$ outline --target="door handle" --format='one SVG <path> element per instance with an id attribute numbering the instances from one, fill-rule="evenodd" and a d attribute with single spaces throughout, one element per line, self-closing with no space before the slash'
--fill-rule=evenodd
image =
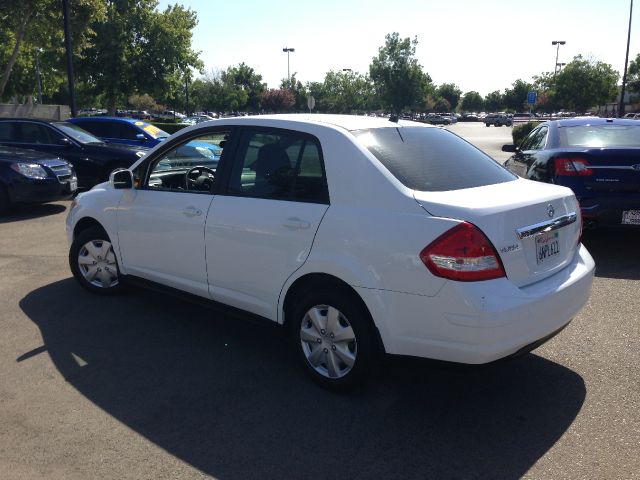
<path id="1" fill-rule="evenodd" d="M 310 228 L 311 225 L 310 222 L 302 220 L 297 217 L 289 217 L 283 224 L 283 226 L 289 229 L 294 230 L 304 230 Z"/>
<path id="2" fill-rule="evenodd" d="M 188 217 L 200 216 L 202 214 L 202 210 L 198 209 L 193 206 L 189 206 L 182 211 L 183 215 L 187 216 Z"/>

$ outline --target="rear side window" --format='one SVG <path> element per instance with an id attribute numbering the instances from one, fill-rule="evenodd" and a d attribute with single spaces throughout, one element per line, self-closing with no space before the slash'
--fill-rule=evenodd
<path id="1" fill-rule="evenodd" d="M 587 147 L 591 148 L 614 147 L 640 147 L 640 125 L 621 125 L 609 124 L 607 125 L 591 125 L 564 127 L 559 128 L 559 140 L 561 146 L 572 147 Z"/>
<path id="2" fill-rule="evenodd" d="M 467 142 L 446 130 L 437 128 L 410 127 L 360 130 L 352 132 L 361 143 L 406 187 L 420 191 L 444 191 L 470 188 L 511 181 L 517 178 L 494 160 Z"/>

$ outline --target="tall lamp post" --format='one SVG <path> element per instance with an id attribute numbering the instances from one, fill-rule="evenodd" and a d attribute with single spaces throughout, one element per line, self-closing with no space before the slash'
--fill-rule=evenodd
<path id="1" fill-rule="evenodd" d="M 556 53 L 556 58 L 554 72 L 554 82 L 555 84 L 555 79 L 558 66 L 558 61 L 559 49 L 560 45 L 565 45 L 566 41 L 552 41 L 552 45 L 556 45 L 557 46 Z"/>
<path id="2" fill-rule="evenodd" d="M 567 64 L 565 63 L 560 62 L 556 64 L 556 65 L 558 69 L 558 73 L 560 73 L 562 68 L 563 67 Z"/>
<path id="3" fill-rule="evenodd" d="M 289 86 L 291 89 L 290 80 L 290 61 L 289 57 L 290 53 L 295 52 L 295 50 L 294 48 L 284 47 L 282 50 L 287 53 L 287 60 L 288 80 Z"/>
<path id="4" fill-rule="evenodd" d="M 624 116 L 624 112 L 625 108 L 624 100 L 626 85 L 627 69 L 628 63 L 629 49 L 631 29 L 632 14 L 633 6 L 633 0 L 630 0 L 630 8 L 629 21 L 628 34 L 626 54 L 624 70 L 619 107 L 618 110 L 618 118 Z"/>
<path id="5" fill-rule="evenodd" d="M 38 97 L 38 104 L 42 105 L 42 93 L 41 74 L 39 66 L 39 53 L 42 53 L 43 50 L 40 48 L 36 48 L 35 51 L 36 74 L 37 83 Z"/>

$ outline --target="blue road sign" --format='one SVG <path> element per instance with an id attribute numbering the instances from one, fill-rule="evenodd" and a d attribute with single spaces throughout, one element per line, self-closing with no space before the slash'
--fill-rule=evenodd
<path id="1" fill-rule="evenodd" d="M 527 103 L 530 104 L 535 104 L 537 100 L 537 92 L 533 91 L 529 92 L 528 91 L 527 99 Z"/>

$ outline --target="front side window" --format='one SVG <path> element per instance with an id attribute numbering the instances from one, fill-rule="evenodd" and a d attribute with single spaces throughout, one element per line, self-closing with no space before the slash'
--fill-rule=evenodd
<path id="1" fill-rule="evenodd" d="M 216 170 L 224 148 L 230 137 L 230 131 L 217 131 L 199 135 L 183 143 L 174 146 L 162 154 L 150 165 L 149 174 L 143 187 L 155 190 L 164 190 L 184 192 L 196 192 L 213 193 L 215 181 Z"/>
<path id="2" fill-rule="evenodd" d="M 490 185 L 514 180 L 518 178 L 481 151 L 454 134 L 444 129 L 423 127 L 388 127 L 353 131 L 352 133 L 383 165 L 395 177 L 408 188 L 420 191 L 446 191 Z"/>
<path id="3" fill-rule="evenodd" d="M 18 125 L 20 133 L 19 136 L 19 141 L 26 143 L 49 145 L 55 144 L 60 137 L 53 130 L 43 125 L 35 123 L 25 122 L 19 122 Z"/>
<path id="4" fill-rule="evenodd" d="M 56 122 L 52 124 L 60 129 L 64 134 L 80 143 L 93 144 L 103 144 L 104 142 L 87 131 L 77 125 L 66 122 Z"/>
<path id="5" fill-rule="evenodd" d="M 252 130 L 244 133 L 240 144 L 238 158 L 232 170 L 228 193 L 232 195 L 267 199 L 296 201 L 318 203 L 328 203 L 328 190 L 320 146 L 318 140 L 313 137 L 297 132 L 265 130 Z"/>

